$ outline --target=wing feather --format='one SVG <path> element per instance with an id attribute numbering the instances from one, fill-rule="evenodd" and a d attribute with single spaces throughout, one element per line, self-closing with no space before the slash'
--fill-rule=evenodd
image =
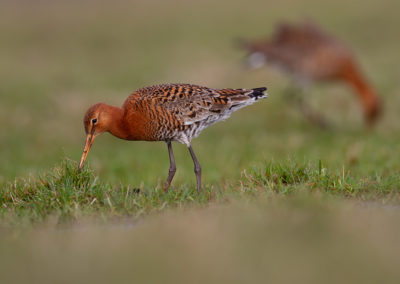
<path id="1" fill-rule="evenodd" d="M 139 89 L 131 95 L 134 100 L 128 98 L 129 101 L 134 101 L 138 104 L 145 102 L 161 108 L 164 111 L 168 112 L 173 115 L 185 125 L 189 125 L 207 119 L 211 116 L 223 116 L 225 112 L 230 111 L 237 106 L 244 106 L 251 103 L 258 97 L 253 95 L 256 89 L 251 90 L 247 89 L 220 89 L 220 90 L 189 84 L 166 84 L 152 86 Z M 265 91 L 264 87 L 261 91 Z"/>

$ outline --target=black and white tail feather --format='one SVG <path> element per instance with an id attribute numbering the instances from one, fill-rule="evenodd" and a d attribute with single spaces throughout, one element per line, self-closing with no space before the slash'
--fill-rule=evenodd
<path id="1" fill-rule="evenodd" d="M 265 87 L 261 87 L 259 88 L 253 88 L 251 93 L 249 95 L 250 97 L 256 99 L 254 100 L 258 100 L 260 98 L 267 98 L 268 96 L 267 91 L 266 93 L 267 88 Z"/>
<path id="2" fill-rule="evenodd" d="M 265 87 L 262 87 L 258 88 L 254 88 L 250 90 L 243 89 L 243 93 L 242 94 L 232 95 L 231 99 L 233 102 L 237 102 L 238 103 L 233 103 L 229 110 L 235 111 L 240 109 L 246 106 L 248 106 L 252 104 L 258 100 L 263 98 L 267 98 L 268 96 L 267 91 L 266 93 L 267 88 Z"/>

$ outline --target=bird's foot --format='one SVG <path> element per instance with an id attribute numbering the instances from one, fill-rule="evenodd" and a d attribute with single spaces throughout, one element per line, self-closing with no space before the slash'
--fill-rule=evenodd
<path id="1" fill-rule="evenodd" d="M 169 186 L 170 188 L 170 183 L 169 183 L 166 181 L 163 186 L 163 189 L 164 193 L 168 192 Z"/>

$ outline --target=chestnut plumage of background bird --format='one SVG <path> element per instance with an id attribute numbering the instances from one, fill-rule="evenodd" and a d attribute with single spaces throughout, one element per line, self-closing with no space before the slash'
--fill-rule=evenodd
<path id="1" fill-rule="evenodd" d="M 104 132 L 108 132 L 121 139 L 137 141 L 165 141 L 168 147 L 170 162 L 169 174 L 164 186 L 164 190 L 168 189 L 176 171 L 176 167 L 171 142 L 175 141 L 186 144 L 193 160 L 198 192 L 201 187 L 201 167 L 191 146 L 191 140 L 199 135 L 202 130 L 215 123 L 226 119 L 235 111 L 243 107 L 250 105 L 259 99 L 267 97 L 266 88 L 244 89 L 215 89 L 187 84 L 166 84 L 142 88 L 131 94 L 120 108 L 102 103 L 95 104 L 88 109 L 84 117 L 84 124 L 86 135 L 86 141 L 79 167 L 82 168 L 96 136 Z"/>
<path id="2" fill-rule="evenodd" d="M 368 125 L 372 125 L 376 120 L 381 110 L 380 100 L 375 90 L 367 81 L 362 74 L 354 57 L 348 48 L 346 47 L 334 37 L 323 31 L 313 23 L 307 22 L 299 24 L 280 24 L 277 28 L 272 36 L 273 37 L 250 41 L 242 41 L 241 44 L 249 53 L 248 58 L 249 64 L 253 67 L 260 67 L 265 63 L 269 63 L 288 73 L 298 86 L 303 87 L 313 82 L 324 81 L 341 81 L 346 83 L 353 88 L 361 103 L 363 108 L 365 120 Z M 317 117 L 305 103 L 301 106 L 303 111 L 310 119 L 324 127 L 325 122 Z"/>

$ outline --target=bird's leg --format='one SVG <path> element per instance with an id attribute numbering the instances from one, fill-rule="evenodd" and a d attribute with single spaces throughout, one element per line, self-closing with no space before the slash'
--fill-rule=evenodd
<path id="1" fill-rule="evenodd" d="M 304 98 L 304 91 L 300 88 L 295 88 L 290 86 L 289 85 L 284 92 L 285 97 L 289 100 L 292 100 L 299 107 L 300 111 L 305 118 L 310 122 L 315 125 L 323 129 L 327 129 L 331 127 L 327 120 L 321 113 L 317 111 L 308 103 L 306 101 Z"/>
<path id="2" fill-rule="evenodd" d="M 301 93 L 298 98 L 298 102 L 300 107 L 300 110 L 305 117 L 309 121 L 313 124 L 316 125 L 322 129 L 329 129 L 330 125 L 326 118 L 319 112 L 312 108 L 312 106 L 304 100 L 304 99 Z"/>
<path id="3" fill-rule="evenodd" d="M 196 176 L 197 186 L 197 190 L 200 194 L 201 186 L 201 167 L 191 146 L 190 144 L 188 148 L 190 153 L 193 160 L 194 166 L 194 171 Z"/>
<path id="4" fill-rule="evenodd" d="M 299 93 L 299 89 L 294 87 L 290 85 L 289 85 L 285 87 L 283 91 L 283 95 L 284 99 L 285 99 L 290 102 L 293 103 L 293 102 L 297 102 L 299 98 L 298 93 Z"/>
<path id="5" fill-rule="evenodd" d="M 165 193 L 168 189 L 174 176 L 176 172 L 176 166 L 173 152 L 172 145 L 171 141 L 167 141 L 168 151 L 169 153 L 170 165 L 168 177 L 165 183 L 163 189 Z"/>

